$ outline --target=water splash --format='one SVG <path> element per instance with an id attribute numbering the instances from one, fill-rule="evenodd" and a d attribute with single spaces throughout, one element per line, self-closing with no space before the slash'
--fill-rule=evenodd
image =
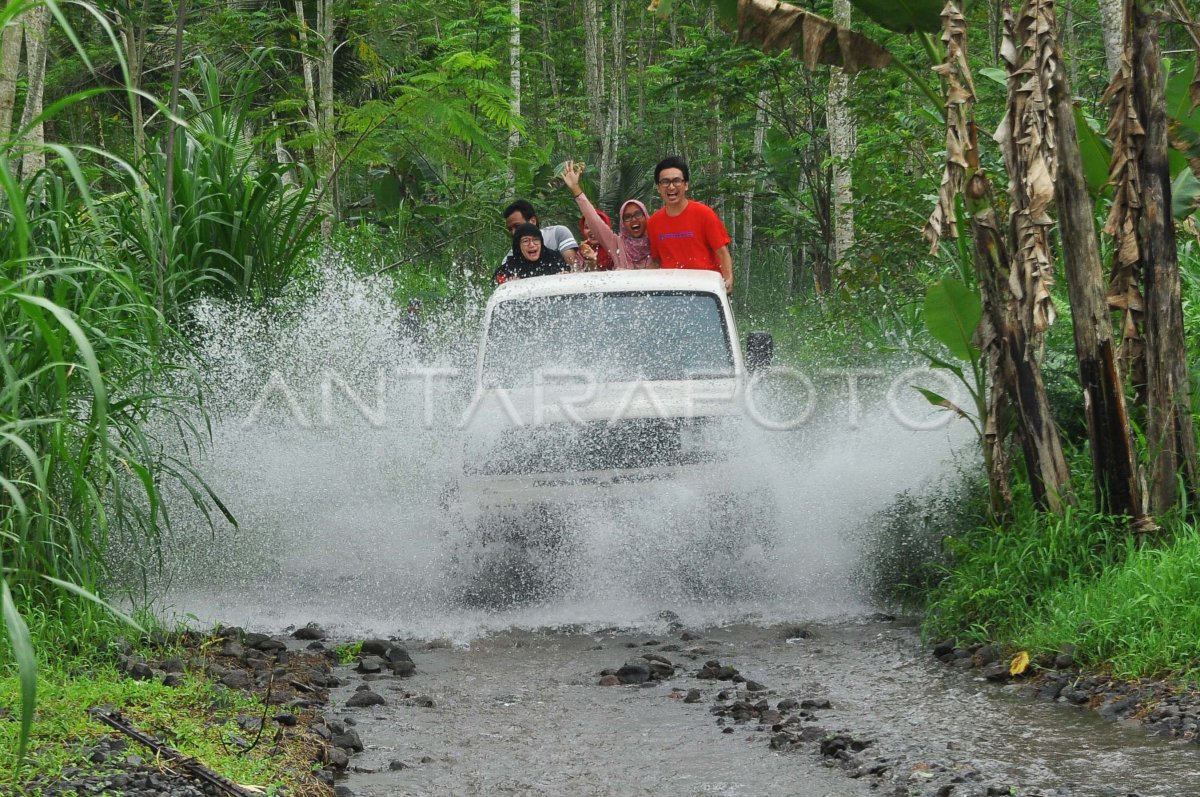
<path id="1" fill-rule="evenodd" d="M 463 602 L 462 546 L 447 520 L 443 494 L 461 467 L 465 441 L 458 424 L 469 399 L 482 296 L 468 297 L 444 312 L 412 319 L 386 279 L 365 278 L 339 263 L 330 263 L 309 291 L 262 311 L 214 301 L 196 309 L 197 361 L 213 415 L 212 442 L 197 466 L 240 522 L 211 529 L 183 500 L 175 500 L 175 523 L 154 588 L 163 592 L 165 610 L 201 620 L 277 629 L 314 621 L 343 631 L 464 640 L 500 628 L 627 626 L 653 628 L 672 612 L 686 623 L 710 625 L 755 618 L 763 621 L 829 617 L 862 610 L 862 590 L 852 577 L 859 552 L 852 532 L 898 493 L 935 480 L 964 433 L 962 425 L 914 432 L 911 419 L 929 422 L 929 409 L 912 390 L 887 396 L 892 374 L 876 374 L 851 391 L 844 375 L 813 372 L 813 396 L 799 399 L 795 380 L 778 379 L 762 404 L 779 417 L 799 417 L 810 397 L 816 401 L 810 419 L 789 432 L 750 427 L 729 464 L 729 480 L 775 495 L 773 542 L 748 541 L 719 556 L 702 542 L 703 514 L 718 484 L 680 485 L 637 505 L 583 509 L 572 514 L 573 543 L 554 555 L 555 589 L 502 609 Z"/>

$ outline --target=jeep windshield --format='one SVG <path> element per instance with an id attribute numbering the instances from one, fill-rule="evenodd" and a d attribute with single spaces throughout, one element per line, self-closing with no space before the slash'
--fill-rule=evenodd
<path id="1" fill-rule="evenodd" d="M 485 387 L 508 387 L 532 384 L 537 375 L 580 374 L 599 382 L 625 382 L 639 380 L 680 380 L 704 378 L 729 378 L 735 375 L 731 339 L 718 298 L 709 292 L 614 292 L 541 296 L 501 302 L 494 307 L 487 335 L 481 376 Z"/>

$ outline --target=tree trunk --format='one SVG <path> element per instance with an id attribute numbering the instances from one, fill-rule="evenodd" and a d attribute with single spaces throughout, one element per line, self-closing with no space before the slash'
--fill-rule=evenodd
<path id="1" fill-rule="evenodd" d="M 649 14 L 638 14 L 638 37 L 637 60 L 637 79 L 636 83 L 638 110 L 638 119 L 646 119 L 646 85 L 645 69 L 653 47 L 647 42 L 647 37 L 645 21 Z"/>
<path id="2" fill-rule="evenodd" d="M 1054 306 L 1049 292 L 1053 262 L 1050 241 L 1052 222 L 1047 211 L 1055 199 L 1054 178 L 1057 171 L 1056 140 L 1050 120 L 1052 111 L 1045 87 L 1048 70 L 1053 69 L 1052 3 L 1026 0 L 1015 23 L 1006 12 L 1005 44 L 1001 47 L 1008 73 L 1008 114 L 995 136 L 1002 149 L 1009 177 L 1012 202 L 1009 228 L 1011 257 L 1000 257 L 994 267 L 1000 270 L 992 276 L 1004 279 L 995 286 L 1004 306 L 997 330 L 1013 366 L 1010 401 L 1020 420 L 1020 435 L 1030 481 L 1039 504 L 1055 512 L 1061 512 L 1070 477 L 1042 381 L 1036 350 L 1043 331 L 1054 321 Z"/>
<path id="3" fill-rule="evenodd" d="M 1051 413 L 1039 365 L 1034 355 L 1034 348 L 1020 320 L 1021 314 L 1010 288 L 1013 268 L 994 208 L 993 193 L 990 182 L 981 171 L 977 171 L 968 183 L 965 192 L 972 211 L 971 222 L 975 247 L 974 261 L 985 308 L 995 341 L 994 352 L 999 361 L 993 388 L 1006 391 L 1008 403 L 1017 414 L 1019 435 L 1032 495 L 1038 506 L 1060 514 L 1069 491 L 1069 473 Z"/>
<path id="4" fill-rule="evenodd" d="M 837 67 L 831 67 L 829 82 L 827 120 L 833 166 L 832 209 L 834 228 L 833 258 L 840 274 L 849 266 L 846 259 L 855 239 L 854 228 L 854 200 L 852 182 L 852 161 L 856 147 L 856 129 L 849 105 L 850 79 L 845 71 Z M 849 27 L 851 19 L 851 5 L 849 0 L 834 0 L 833 20 L 840 25 Z"/>
<path id="5" fill-rule="evenodd" d="M 625 0 L 614 0 L 612 7 L 612 34 L 611 39 L 612 47 L 611 92 L 610 111 L 616 115 L 615 128 L 621 133 L 628 125 L 628 75 L 626 53 L 627 37 Z"/>
<path id="6" fill-rule="evenodd" d="M 681 123 L 679 110 L 680 106 L 679 91 L 678 85 L 673 85 L 672 90 L 671 115 L 672 142 L 671 153 L 686 156 L 687 149 L 684 130 Z M 669 24 L 669 46 L 673 48 L 679 45 L 677 22 L 678 14 L 671 14 Z"/>
<path id="7" fill-rule="evenodd" d="M 282 171 L 281 178 L 283 183 L 286 188 L 292 188 L 297 182 L 293 163 L 293 159 L 284 146 L 282 136 L 274 136 L 274 146 L 276 161 L 282 167 L 287 167 Z M 274 112 L 271 112 L 271 124 L 273 128 L 278 128 L 278 121 Z"/>
<path id="8" fill-rule="evenodd" d="M 1186 358 L 1181 301 L 1181 289 L 1174 224 L 1171 209 L 1171 184 L 1167 158 L 1168 134 L 1164 94 L 1164 76 L 1158 39 L 1158 25 L 1153 16 L 1156 4 L 1146 0 L 1127 0 L 1125 7 L 1130 23 L 1133 72 L 1133 102 L 1146 134 L 1137 157 L 1142 187 L 1140 219 L 1137 229 L 1144 284 L 1147 387 L 1147 442 L 1150 458 L 1149 508 L 1152 515 L 1168 511 L 1178 504 L 1177 478 L 1183 482 L 1184 489 L 1194 500 L 1198 484 L 1196 440 L 1191 417 L 1189 370 Z"/>
<path id="9" fill-rule="evenodd" d="M 295 0 L 295 9 L 297 17 L 302 71 L 305 92 L 307 119 L 310 130 L 315 131 L 319 130 L 319 119 L 317 111 L 316 93 L 313 69 L 313 62 L 308 50 L 308 26 L 304 8 L 303 0 Z"/>
<path id="10" fill-rule="evenodd" d="M 324 191 L 328 198 L 328 211 L 322 221 L 321 230 L 323 238 L 328 241 L 332 234 L 333 225 L 338 216 L 337 165 L 338 158 L 334 126 L 335 119 L 333 74 L 336 43 L 334 38 L 335 28 L 334 10 L 337 0 L 319 0 L 317 24 L 318 32 L 322 39 L 321 58 L 318 71 L 320 100 L 319 109 L 320 172 L 325 182 Z"/>
<path id="11" fill-rule="evenodd" d="M 598 141 L 603 136 L 605 128 L 604 120 L 605 100 L 603 65 L 604 52 L 601 36 L 602 20 L 598 0 L 583 0 L 584 53 L 585 71 L 585 88 L 588 112 L 587 128 L 591 136 Z"/>
<path id="12" fill-rule="evenodd" d="M 1079 52 L 1076 19 L 1077 15 L 1073 3 L 1068 2 L 1062 6 L 1060 40 L 1062 44 L 1061 50 L 1072 54 L 1068 70 L 1068 75 L 1071 85 L 1077 85 L 1079 81 L 1079 69 L 1080 59 L 1074 55 Z"/>
<path id="13" fill-rule="evenodd" d="M 1042 75 L 1053 110 L 1054 133 L 1059 151 L 1055 192 L 1073 328 L 1091 455 L 1096 504 L 1104 512 L 1132 517 L 1136 528 L 1146 528 L 1149 521 L 1143 514 L 1134 452 L 1123 387 L 1112 334 L 1112 318 L 1105 295 L 1104 275 L 1095 225 L 1094 207 L 1087 188 L 1078 141 L 1070 84 L 1063 68 L 1061 49 L 1055 44 L 1051 60 L 1053 72 Z"/>
<path id="14" fill-rule="evenodd" d="M 1120 56 L 1122 48 L 1122 36 L 1124 24 L 1124 10 L 1125 0 L 1098 0 L 1107 70 L 1110 79 L 1116 74 L 1120 64 Z"/>
<path id="15" fill-rule="evenodd" d="M 617 196 L 620 180 L 619 155 L 623 125 L 623 116 L 626 72 L 624 60 L 625 35 L 623 2 L 619 0 L 613 4 L 613 17 L 611 47 L 612 58 L 608 71 L 609 78 L 607 112 L 605 118 L 605 130 L 601 140 L 601 160 L 599 194 L 601 201 L 610 208 L 617 209 L 622 198 Z"/>
<path id="16" fill-rule="evenodd" d="M 174 229 L 175 209 L 174 187 L 175 165 L 175 154 L 177 127 L 174 120 L 177 116 L 183 56 L 183 40 L 189 0 L 178 0 L 176 12 L 173 59 L 168 107 L 169 112 L 166 130 L 166 141 L 164 153 L 165 167 L 164 190 L 162 200 L 164 204 L 164 215 L 170 228 Z M 159 313 L 163 312 L 166 301 L 166 273 L 169 266 L 168 261 L 172 254 L 172 248 L 170 240 L 165 240 L 160 243 L 160 260 L 156 277 L 156 290 Z"/>
<path id="17" fill-rule="evenodd" d="M 7 139 L 11 133 L 22 43 L 22 25 L 19 17 L 7 23 L 0 37 L 0 138 Z"/>
<path id="18" fill-rule="evenodd" d="M 44 126 L 41 121 L 34 122 L 42 113 L 45 82 L 46 52 L 46 42 L 50 19 L 49 9 L 44 5 L 36 5 L 23 15 L 25 34 L 25 45 L 27 57 L 27 84 L 25 100 L 19 129 L 26 130 L 20 177 L 28 181 L 45 167 Z"/>
<path id="19" fill-rule="evenodd" d="M 133 145 L 133 164 L 140 164 L 145 156 L 146 148 L 145 122 L 141 96 L 136 92 L 141 89 L 145 47 L 145 34 L 147 22 L 147 0 L 143 0 L 140 14 L 135 18 L 133 14 L 127 11 L 121 15 L 121 28 L 124 41 L 126 61 L 128 65 L 131 92 L 129 96 Z"/>
<path id="20" fill-rule="evenodd" d="M 510 0 L 510 14 L 513 19 L 509 37 L 510 79 L 511 99 L 510 110 L 514 121 L 521 117 L 522 82 L 521 61 L 521 0 Z M 515 188 L 515 178 L 512 167 L 512 156 L 520 144 L 520 131 L 515 124 L 511 127 L 508 143 L 509 156 L 507 184 Z"/>
<path id="21" fill-rule="evenodd" d="M 763 89 L 758 95 L 751 163 L 750 163 L 747 188 L 743 195 L 743 210 L 742 233 L 739 249 L 739 256 L 742 262 L 742 275 L 738 293 L 744 297 L 748 297 L 751 281 L 752 250 L 754 239 L 754 203 L 756 191 L 760 182 L 757 176 L 762 173 L 763 154 L 767 124 L 767 104 L 769 100 L 769 91 Z"/>
<path id="22" fill-rule="evenodd" d="M 549 3 L 543 0 L 538 10 L 542 35 L 541 44 L 544 52 L 553 52 L 553 41 L 550 22 L 554 15 Z M 550 97 L 558 97 L 562 95 L 554 58 L 542 58 L 543 80 Z M 564 149 L 568 147 L 568 138 L 564 135 L 564 131 L 560 130 L 558 134 L 558 142 Z M 541 125 L 541 115 L 532 121 L 536 125 Z"/>

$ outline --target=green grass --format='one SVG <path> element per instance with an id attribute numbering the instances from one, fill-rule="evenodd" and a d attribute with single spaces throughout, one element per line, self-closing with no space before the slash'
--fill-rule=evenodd
<path id="1" fill-rule="evenodd" d="M 1066 641 L 1077 646 L 1076 657 L 1095 666 L 1104 666 L 1120 677 L 1171 675 L 1192 681 L 1200 680 L 1200 555 L 1200 532 L 1194 524 L 1175 522 L 1161 538 L 1150 538 L 1141 543 L 1128 541 L 1124 560 L 1089 579 L 1075 579 L 1045 593 L 1037 612 L 1014 637 L 1015 644 L 1037 651 L 1057 650 Z"/>
<path id="2" fill-rule="evenodd" d="M 994 641 L 1029 651 L 1034 657 L 1056 653 L 1073 644 L 1080 664 L 1128 678 L 1163 676 L 1195 681 L 1200 672 L 1200 532 L 1194 524 L 1174 518 L 1163 519 L 1163 531 L 1150 535 L 1131 535 L 1126 521 L 1071 507 L 1062 517 L 1035 512 L 1027 495 L 1018 495 L 1015 514 L 1003 526 L 981 525 L 944 540 L 947 558 L 942 580 L 926 595 L 924 631 L 929 638 L 955 637 L 960 643 Z M 1087 496 L 1088 484 L 1078 483 L 1077 494 Z"/>
<path id="3" fill-rule="evenodd" d="M 266 787 L 293 782 L 312 767 L 311 751 L 301 744 L 285 744 L 282 753 L 269 753 L 274 745 L 270 738 L 245 753 L 234 738 L 250 743 L 254 735 L 237 727 L 238 716 L 262 717 L 262 702 L 245 693 L 232 690 L 216 691 L 204 676 L 188 673 L 180 686 L 168 687 L 149 681 L 133 681 L 119 672 L 112 661 L 89 663 L 84 659 L 53 655 L 42 662 L 37 711 L 28 754 L 22 766 L 17 767 L 19 723 L 0 721 L 0 779 L 6 794 L 37 795 L 38 789 L 28 790 L 21 785 L 36 780 L 43 783 L 56 779 L 67 767 L 95 768 L 87 760 L 88 749 L 103 735 L 118 733 L 86 714 L 91 706 L 107 706 L 121 713 L 135 728 L 154 736 L 236 782 Z M 16 711 L 18 689 L 15 675 L 0 675 L 0 710 Z M 129 739 L 128 753 L 153 761 L 154 752 Z"/>

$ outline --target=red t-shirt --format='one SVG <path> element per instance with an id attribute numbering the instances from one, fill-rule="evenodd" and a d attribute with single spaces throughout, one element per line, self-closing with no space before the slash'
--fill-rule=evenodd
<path id="1" fill-rule="evenodd" d="M 711 208 L 700 202 L 690 200 L 679 216 L 670 217 L 664 208 L 651 215 L 647 223 L 647 230 L 652 258 L 660 262 L 662 268 L 687 268 L 719 271 L 720 267 L 716 254 L 717 250 L 729 244 L 731 240 L 721 220 Z"/>

